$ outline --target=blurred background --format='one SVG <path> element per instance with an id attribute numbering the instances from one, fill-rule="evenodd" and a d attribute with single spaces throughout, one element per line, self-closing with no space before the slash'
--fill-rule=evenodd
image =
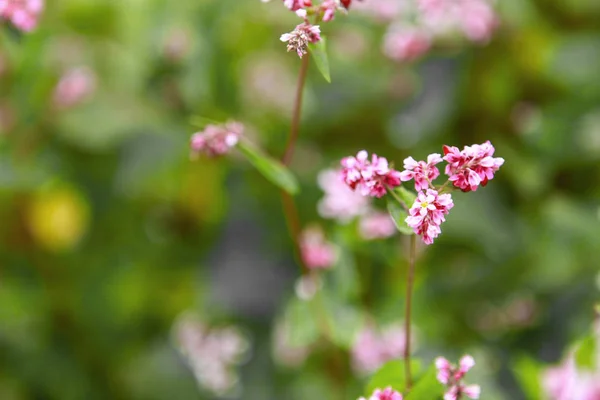
<path id="1" fill-rule="evenodd" d="M 419 255 L 414 311 L 418 355 L 428 361 L 438 354 L 453 359 L 468 351 L 479 362 L 470 379 L 482 385 L 484 399 L 526 399 L 516 363 L 521 357 L 556 363 L 569 343 L 589 331 L 600 284 L 600 25 L 600 2 L 589 0 L 501 0 L 495 6 L 501 23 L 488 44 L 442 42 L 417 63 L 394 62 L 383 55 L 382 44 L 388 23 L 364 11 L 370 3 L 321 27 L 328 40 L 332 80 L 330 85 L 310 66 L 299 145 L 291 167 L 303 187 L 297 199 L 303 224 L 319 223 L 342 254 L 324 282 L 334 288 L 329 300 L 341 333 L 340 346 L 307 346 L 316 340 L 293 288 L 299 274 L 283 218 L 278 191 L 236 154 L 220 159 L 189 160 L 190 116 L 199 115 L 218 120 L 236 119 L 246 125 L 248 137 L 276 157 L 282 153 L 287 136 L 299 59 L 278 38 L 299 21 L 277 1 L 265 5 L 256 0 L 56 0 L 48 3 L 34 32 L 21 34 L 3 22 L 0 48 L 0 399 L 244 399 L 355 398 L 362 394 L 366 378 L 352 368 L 352 342 L 366 319 L 382 325 L 402 322 L 406 236 L 365 242 L 357 233 L 355 223 L 339 226 L 318 216 L 317 203 L 324 195 L 316 180 L 319 171 L 336 166 L 340 158 L 366 148 L 400 164 L 407 155 L 421 160 L 448 144 L 460 147 L 491 140 L 506 163 L 487 187 L 474 193 L 459 193 L 439 239 Z M 207 331 L 228 357 L 212 378 L 203 373 L 182 344 Z M 285 326 L 297 333 L 294 352 L 278 341 Z M 201 352 L 196 356 L 208 363 L 213 357 Z"/>

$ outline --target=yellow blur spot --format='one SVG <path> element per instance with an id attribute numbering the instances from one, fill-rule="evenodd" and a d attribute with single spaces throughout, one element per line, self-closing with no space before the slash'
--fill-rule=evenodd
<path id="1" fill-rule="evenodd" d="M 89 207 L 87 201 L 80 192 L 70 186 L 58 186 L 42 190 L 36 194 L 32 200 L 27 213 L 27 223 L 32 236 L 39 246 L 51 251 L 59 252 L 71 250 L 76 245 L 87 230 L 89 223 Z"/>

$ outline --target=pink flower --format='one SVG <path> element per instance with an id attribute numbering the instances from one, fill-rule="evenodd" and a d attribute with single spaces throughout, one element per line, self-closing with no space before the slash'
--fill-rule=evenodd
<path id="1" fill-rule="evenodd" d="M 393 188 L 401 184 L 400 176 L 399 172 L 389 167 L 388 160 L 375 154 L 372 155 L 371 161 L 368 160 L 368 154 L 364 149 L 358 153 L 356 157 L 347 157 L 341 160 L 343 180 L 353 189 L 358 189 L 362 196 L 381 197 L 386 193 L 387 187 Z"/>
<path id="2" fill-rule="evenodd" d="M 56 105 L 61 108 L 69 108 L 81 103 L 91 96 L 96 88 L 96 76 L 93 70 L 86 67 L 77 67 L 69 70 L 62 76 L 54 90 L 53 100 Z"/>
<path id="3" fill-rule="evenodd" d="M 325 193 L 324 197 L 318 202 L 318 209 L 319 215 L 324 218 L 331 218 L 339 221 L 345 223 L 358 216 L 362 215 L 369 210 L 370 203 L 370 199 L 350 189 L 343 179 L 341 170 L 330 170 L 323 170 L 318 177 L 318 184 Z"/>
<path id="4" fill-rule="evenodd" d="M 398 61 L 413 61 L 419 58 L 428 52 L 431 46 L 431 40 L 430 36 L 426 31 L 416 28 L 411 28 L 395 26 L 391 26 L 384 38 L 383 51 L 385 55 L 391 59 Z"/>
<path id="5" fill-rule="evenodd" d="M 379 21 L 384 22 L 388 22 L 392 21 L 398 17 L 404 12 L 408 11 L 410 5 L 405 2 L 397 0 L 370 0 L 366 3 L 358 3 L 355 9 L 372 16 Z"/>
<path id="6" fill-rule="evenodd" d="M 430 189 L 425 192 L 419 192 L 417 198 L 409 211 L 409 215 L 405 221 L 414 230 L 415 234 L 420 235 L 424 243 L 428 244 L 432 244 L 434 239 L 441 233 L 440 224 L 445 221 L 445 216 L 453 206 L 453 202 L 450 194 L 438 194 L 437 190 Z"/>
<path id="7" fill-rule="evenodd" d="M 454 186 L 460 188 L 463 192 L 476 191 L 479 186 L 485 186 L 490 179 L 493 179 L 495 173 L 504 162 L 504 158 L 492 158 L 495 150 L 491 143 L 488 141 L 480 145 L 465 146 L 461 152 L 457 147 L 444 146 L 444 159 L 448 164 L 446 167 L 445 172 Z"/>
<path id="8" fill-rule="evenodd" d="M 308 22 L 304 22 L 296 27 L 292 32 L 284 34 L 279 38 L 283 42 L 287 42 L 287 51 L 296 51 L 300 58 L 307 53 L 308 43 L 315 43 L 321 40 L 320 31 L 320 27 L 317 25 L 312 25 Z"/>
<path id="9" fill-rule="evenodd" d="M 14 26 L 24 32 L 28 32 L 34 29 L 37 25 L 39 17 L 44 8 L 44 0 L 0 0 L 0 17 L 11 21 Z"/>
<path id="10" fill-rule="evenodd" d="M 498 19 L 492 7 L 484 0 L 462 0 L 460 3 L 460 23 L 467 38 L 475 42 L 487 42 L 491 37 L 493 32 L 498 25 Z"/>
<path id="11" fill-rule="evenodd" d="M 359 222 L 359 233 L 362 238 L 366 240 L 383 239 L 393 236 L 396 232 L 396 227 L 390 215 L 386 212 L 372 211 L 361 218 Z M 366 197 L 360 196 L 364 199 Z"/>
<path id="12" fill-rule="evenodd" d="M 359 398 L 358 400 L 403 400 L 402 394 L 392 389 L 393 387 L 389 386 L 383 390 L 379 389 L 376 389 L 371 396 L 367 399 L 363 397 Z"/>
<path id="13" fill-rule="evenodd" d="M 321 12 L 323 13 L 322 20 L 326 22 L 334 19 L 335 13 L 337 11 L 339 3 L 334 0 L 324 0 L 320 7 Z"/>
<path id="14" fill-rule="evenodd" d="M 353 369 L 360 374 L 368 374 L 373 372 L 383 365 L 385 362 L 402 357 L 404 352 L 406 339 L 404 331 L 400 325 L 392 325 L 385 328 L 382 332 L 378 332 L 373 326 L 369 325 L 362 329 L 352 347 L 351 354 Z"/>
<path id="15" fill-rule="evenodd" d="M 432 181 L 438 177 L 440 173 L 438 169 L 435 165 L 443 161 L 440 154 L 435 153 L 429 155 L 427 158 L 427 162 L 423 161 L 416 161 L 411 157 L 406 158 L 404 161 L 404 166 L 405 170 L 400 175 L 401 181 L 407 181 L 413 179 L 415 180 L 415 189 L 418 191 L 427 189 Z"/>
<path id="16" fill-rule="evenodd" d="M 312 6 L 312 4 L 311 0 L 283 0 L 284 5 L 289 9 L 292 11 L 296 11 L 303 8 Z"/>
<path id="17" fill-rule="evenodd" d="M 302 232 L 299 239 L 299 243 L 301 252 L 301 256 L 308 269 L 324 269 L 331 268 L 335 263 L 337 259 L 337 254 L 335 246 L 331 243 L 325 240 L 323 233 L 319 228 L 308 228 Z"/>
<path id="18" fill-rule="evenodd" d="M 573 399 L 582 400 L 593 400 L 600 399 L 600 370 L 579 370 L 576 365 L 573 355 L 571 353 L 560 365 L 549 368 L 542 374 L 542 387 L 549 400 L 569 400 Z"/>
<path id="19" fill-rule="evenodd" d="M 229 152 L 231 148 L 235 146 L 238 142 L 240 137 L 243 133 L 244 127 L 241 123 L 232 121 L 222 125 L 207 125 L 204 130 L 193 134 L 191 138 L 191 143 L 192 157 L 196 157 L 200 152 L 212 157 L 223 155 Z"/>
<path id="20" fill-rule="evenodd" d="M 478 399 L 480 395 L 481 390 L 478 385 L 465 385 L 462 381 L 465 375 L 475 364 L 474 360 L 471 356 L 467 355 L 461 358 L 458 367 L 456 367 L 443 357 L 439 357 L 435 360 L 435 364 L 438 371 L 437 378 L 439 382 L 447 386 L 447 390 L 444 396 L 444 400 L 459 400 L 464 395 L 472 399 Z"/>

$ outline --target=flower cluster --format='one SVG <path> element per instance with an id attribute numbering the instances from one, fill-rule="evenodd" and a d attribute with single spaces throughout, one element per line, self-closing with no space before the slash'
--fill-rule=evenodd
<path id="1" fill-rule="evenodd" d="M 600 369 L 581 370 L 577 368 L 573 355 L 571 353 L 560 365 L 547 369 L 542 376 L 542 387 L 549 400 L 565 400 L 572 399 L 591 400 L 600 399 Z M 600 352 L 595 356 L 600 358 Z"/>
<path id="2" fill-rule="evenodd" d="M 375 371 L 388 361 L 402 357 L 406 346 L 406 337 L 403 328 L 399 325 L 393 325 L 385 327 L 380 333 L 372 326 L 366 326 L 359 334 L 352 347 L 351 355 L 353 368 L 358 374 L 368 374 Z"/>
<path id="3" fill-rule="evenodd" d="M 64 72 L 54 90 L 53 97 L 53 101 L 56 106 L 63 109 L 75 106 L 83 102 L 91 96 L 96 89 L 96 75 L 93 70 L 86 67 L 76 67 Z"/>
<path id="4" fill-rule="evenodd" d="M 386 193 L 388 188 L 393 188 L 401 185 L 400 173 L 389 166 L 387 159 L 373 154 L 369 162 L 367 151 L 363 150 L 358 152 L 356 157 L 350 156 L 341 160 L 343 179 L 353 190 L 357 189 L 362 195 L 380 198 Z"/>
<path id="5" fill-rule="evenodd" d="M 231 148 L 237 144 L 244 131 L 244 127 L 241 123 L 232 121 L 222 125 L 216 125 L 210 124 L 206 126 L 204 130 L 193 134 L 191 138 L 191 145 L 192 157 L 196 157 L 199 153 L 203 153 L 210 157 L 220 156 L 229 152 Z"/>
<path id="6" fill-rule="evenodd" d="M 320 26 L 316 24 L 321 21 L 326 22 L 333 20 L 337 11 L 346 11 L 350 6 L 353 0 L 323 0 L 319 3 L 315 4 L 312 0 L 283 0 L 283 4 L 291 11 L 295 12 L 298 16 L 304 19 L 304 22 L 296 27 L 292 32 L 284 34 L 280 37 L 280 41 L 287 42 L 287 50 L 296 52 L 301 59 L 307 52 L 308 44 L 321 41 L 320 30 Z M 315 25 L 309 21 L 309 17 L 313 17 L 315 21 Z M 264 2 L 270 1 L 268 0 L 261 0 Z"/>
<path id="7" fill-rule="evenodd" d="M 438 381 L 446 386 L 447 390 L 444 396 L 444 400 L 458 400 L 466 396 L 472 399 L 478 399 L 481 391 L 479 385 L 466 385 L 462 382 L 465 375 L 475 364 L 473 357 L 466 355 L 459 360 L 458 367 L 454 366 L 446 359 L 442 357 L 439 357 L 434 361 L 438 372 L 437 377 Z"/>
<path id="8" fill-rule="evenodd" d="M 493 158 L 495 150 L 489 141 L 479 145 L 465 146 L 462 151 L 455 147 L 444 146 L 444 159 L 448 164 L 445 172 L 455 187 L 459 188 L 464 192 L 475 191 L 480 186 L 485 186 L 489 180 L 493 178 L 494 174 L 504 162 L 504 158 Z"/>
<path id="9" fill-rule="evenodd" d="M 402 394 L 394 390 L 390 386 L 382 390 L 380 389 L 376 389 L 371 396 L 367 399 L 362 397 L 357 400 L 403 400 Z"/>
<path id="10" fill-rule="evenodd" d="M 441 233 L 440 224 L 445 221 L 445 216 L 454 205 L 450 194 L 440 194 L 435 190 L 428 188 L 426 192 L 420 191 L 414 204 L 409 211 L 409 215 L 406 219 L 407 225 L 413 229 L 415 234 L 420 236 L 425 244 L 432 244 L 434 239 Z"/>
<path id="11" fill-rule="evenodd" d="M 384 39 L 383 51 L 389 58 L 399 61 L 412 61 L 422 56 L 428 52 L 436 41 L 451 36 L 458 36 L 477 43 L 487 43 L 498 25 L 498 19 L 489 0 L 408 0 L 404 1 L 384 0 L 372 0 L 357 8 L 374 16 L 379 20 L 390 24 Z"/>
<path id="12" fill-rule="evenodd" d="M 15 27 L 22 31 L 27 32 L 31 31 L 37 26 L 39 17 L 44 8 L 44 0 L 0 0 L 0 18 L 10 21 Z"/>
<path id="13" fill-rule="evenodd" d="M 299 244 L 302 258 L 307 268 L 312 269 L 326 269 L 332 267 L 335 263 L 337 259 L 337 254 L 335 246 L 331 243 L 325 240 L 323 233 L 320 228 L 315 227 L 311 227 L 304 230 L 299 237 Z"/>
<path id="14" fill-rule="evenodd" d="M 192 315 L 183 315 L 174 327 L 174 333 L 178 343 L 180 352 L 184 355 L 193 371 L 197 381 L 200 386 L 218 395 L 222 395 L 229 392 L 235 387 L 239 380 L 234 368 L 242 362 L 250 344 L 235 327 L 214 328 L 210 329 Z"/>

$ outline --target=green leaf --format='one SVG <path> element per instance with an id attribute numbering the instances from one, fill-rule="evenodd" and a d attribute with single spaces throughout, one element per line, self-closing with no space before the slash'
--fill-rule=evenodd
<path id="1" fill-rule="evenodd" d="M 192 116 L 189 121 L 191 125 L 199 129 L 203 129 L 208 125 L 220 125 L 223 123 L 221 122 L 204 117 L 200 116 Z"/>
<path id="2" fill-rule="evenodd" d="M 595 369 L 595 360 L 597 352 L 596 342 L 596 338 L 592 336 L 588 336 L 581 341 L 578 346 L 575 352 L 575 361 L 578 368 L 584 369 L 591 370 Z"/>
<path id="3" fill-rule="evenodd" d="M 542 398 L 542 390 L 540 384 L 540 366 L 536 361 L 529 357 L 524 355 L 517 358 L 513 366 L 517 380 L 519 381 L 521 388 L 525 394 L 527 399 L 538 400 Z"/>
<path id="4" fill-rule="evenodd" d="M 436 376 L 437 372 L 434 364 L 414 383 L 414 384 L 411 390 L 405 398 L 407 400 L 433 400 L 441 398 L 445 389 L 437 380 Z"/>
<path id="5" fill-rule="evenodd" d="M 326 48 L 326 39 L 323 35 L 320 41 L 313 43 L 309 43 L 309 49 L 315 61 L 316 66 L 323 76 L 328 83 L 331 83 L 330 70 L 328 58 Z"/>
<path id="6" fill-rule="evenodd" d="M 289 332 L 288 343 L 293 347 L 302 347 L 311 345 L 319 339 L 319 329 L 315 322 L 315 319 L 311 311 L 309 302 L 304 301 L 294 298 L 289 303 L 285 313 L 285 318 L 289 326 Z"/>
<path id="7" fill-rule="evenodd" d="M 334 268 L 332 268 L 329 274 L 331 278 L 331 292 L 334 293 L 337 298 L 344 300 L 355 300 L 360 293 L 360 281 L 354 256 L 345 244 L 337 246 L 339 247 L 338 260 Z M 340 241 L 336 239 L 336 243 L 340 244 Z"/>
<path id="8" fill-rule="evenodd" d="M 395 188 L 394 191 L 398 196 L 405 204 L 409 209 L 412 206 L 416 199 L 416 194 L 406 189 L 402 186 Z"/>
<path id="9" fill-rule="evenodd" d="M 396 227 L 399 232 L 406 235 L 410 235 L 414 234 L 413 229 L 408 226 L 405 221 L 408 216 L 407 211 L 403 208 L 394 200 L 388 199 L 387 206 L 388 211 Z"/>
<path id="10" fill-rule="evenodd" d="M 374 390 L 378 388 L 382 389 L 386 387 L 391 386 L 395 391 L 404 392 L 406 384 L 405 379 L 405 373 L 404 360 L 394 360 L 386 363 L 376 372 L 369 382 L 366 389 L 367 395 L 372 394 Z M 411 360 L 411 371 L 413 375 L 418 375 L 420 368 L 420 362 L 417 360 Z M 424 398 L 420 400 L 426 400 Z"/>
<path id="11" fill-rule="evenodd" d="M 292 195 L 299 193 L 299 185 L 294 175 L 284 166 L 279 162 L 266 155 L 246 141 L 241 141 L 237 147 L 248 160 L 264 177 L 277 186 Z"/>

